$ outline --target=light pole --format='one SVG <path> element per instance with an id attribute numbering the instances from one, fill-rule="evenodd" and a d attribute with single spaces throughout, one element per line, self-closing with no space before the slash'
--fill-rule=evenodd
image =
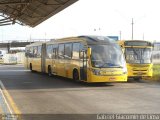
<path id="1" fill-rule="evenodd" d="M 46 41 L 46 31 L 45 33 L 45 43 Z"/>
<path id="2" fill-rule="evenodd" d="M 133 17 L 132 20 L 132 24 L 131 22 L 132 26 L 132 41 L 133 39 L 133 24 L 134 26 Z"/>
<path id="3" fill-rule="evenodd" d="M 119 38 L 120 37 L 119 39 L 121 40 L 122 32 L 120 30 L 119 34 L 120 34 Z"/>

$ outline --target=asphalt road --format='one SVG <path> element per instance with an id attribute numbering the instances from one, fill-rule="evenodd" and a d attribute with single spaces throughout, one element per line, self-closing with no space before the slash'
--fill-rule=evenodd
<path id="1" fill-rule="evenodd" d="M 142 81 L 138 82 L 133 81 L 126 83 L 117 83 L 99 84 L 95 84 L 79 83 L 72 80 L 59 77 L 49 77 L 45 74 L 33 72 L 33 73 L 29 71 L 24 69 L 22 65 L 0 65 L 0 79 L 3 84 L 13 100 L 18 108 L 21 112 L 21 114 L 25 116 L 23 119 L 27 119 L 26 115 L 31 115 L 35 117 L 39 116 L 40 118 L 47 117 L 51 120 L 55 120 L 62 119 L 67 120 L 71 117 L 70 119 L 81 120 L 80 116 L 81 117 L 85 117 L 85 115 L 89 114 L 87 117 L 91 118 L 92 117 L 96 119 L 97 114 L 160 114 L 160 83 L 155 83 Z"/>

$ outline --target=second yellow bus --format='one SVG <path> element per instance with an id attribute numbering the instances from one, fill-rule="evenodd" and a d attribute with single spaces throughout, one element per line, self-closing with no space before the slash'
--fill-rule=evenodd
<path id="1" fill-rule="evenodd" d="M 133 79 L 138 80 L 142 78 L 143 77 L 152 77 L 153 72 L 152 67 L 153 67 L 152 60 L 152 43 L 150 41 L 140 40 L 122 40 L 118 42 L 121 46 L 124 53 L 127 65 L 128 75 L 129 78 L 135 78 Z"/>

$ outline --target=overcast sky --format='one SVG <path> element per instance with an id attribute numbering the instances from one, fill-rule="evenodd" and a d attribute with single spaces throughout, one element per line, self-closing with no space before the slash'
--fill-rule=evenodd
<path id="1" fill-rule="evenodd" d="M 4 41 L 5 40 L 17 40 L 38 39 L 62 38 L 63 37 L 82 35 L 94 35 L 115 36 L 120 36 L 121 31 L 121 39 L 131 39 L 131 35 L 132 31 L 131 27 L 132 17 L 134 21 L 134 39 L 140 39 L 155 40 L 160 41 L 160 4 L 159 0 L 80 0 L 69 7 L 61 12 L 42 23 L 34 28 L 26 27 L 22 26 L 15 24 L 17 25 L 6 26 L 0 27 L 0 39 Z"/>

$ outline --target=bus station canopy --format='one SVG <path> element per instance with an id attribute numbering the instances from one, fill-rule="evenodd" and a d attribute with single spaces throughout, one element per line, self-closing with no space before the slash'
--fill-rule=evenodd
<path id="1" fill-rule="evenodd" d="M 61 11 L 75 2 L 79 0 L 0 0 L 0 26 L 9 25 L 17 23 L 23 25 L 27 25 L 33 27 L 34 27 L 41 23 L 47 19 Z"/>

